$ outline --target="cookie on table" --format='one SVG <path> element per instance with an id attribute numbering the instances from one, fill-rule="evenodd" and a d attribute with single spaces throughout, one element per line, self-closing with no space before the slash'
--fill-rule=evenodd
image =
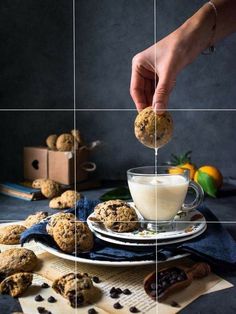
<path id="1" fill-rule="evenodd" d="M 73 208 L 75 205 L 77 201 L 81 199 L 81 194 L 73 190 L 68 190 L 63 193 L 62 192 L 61 199 L 62 203 L 67 207 L 65 208 Z"/>
<path id="2" fill-rule="evenodd" d="M 56 143 L 58 136 L 55 134 L 51 134 L 53 135 L 49 135 L 46 140 L 47 147 L 51 150 L 57 150 Z"/>
<path id="3" fill-rule="evenodd" d="M 61 189 L 60 184 L 52 180 L 48 179 L 43 182 L 42 181 L 41 188 L 41 192 L 45 197 L 50 199 L 60 195 Z"/>
<path id="4" fill-rule="evenodd" d="M 74 146 L 74 142 L 75 142 L 73 135 L 69 133 L 66 133 L 62 134 L 57 138 L 56 145 L 57 150 L 62 151 L 72 151 Z"/>
<path id="5" fill-rule="evenodd" d="M 22 225 L 20 225 L 14 224 L 16 225 L 11 225 L 3 227 L 0 228 L 0 243 L 3 244 L 13 245 L 14 244 L 19 244 L 20 242 L 20 237 L 22 233 L 26 230 L 26 227 Z"/>
<path id="6" fill-rule="evenodd" d="M 37 179 L 32 182 L 32 187 L 36 189 L 40 189 L 43 182 L 44 182 L 48 179 Z"/>
<path id="7" fill-rule="evenodd" d="M 49 235 L 50 234 L 52 237 L 53 233 L 53 229 L 57 223 L 58 221 L 63 219 L 66 220 L 70 220 L 74 221 L 76 220 L 76 216 L 74 214 L 70 213 L 58 213 L 51 216 L 50 219 L 47 224 L 46 229 Z"/>
<path id="8" fill-rule="evenodd" d="M 142 144 L 151 148 L 155 148 L 161 147 L 171 140 L 173 129 L 173 121 L 170 113 L 166 112 L 160 115 L 154 112 L 151 106 L 142 110 L 138 115 L 135 120 L 134 126 L 135 134 L 137 138 Z"/>
<path id="9" fill-rule="evenodd" d="M 47 216 L 48 218 L 48 213 L 46 212 L 41 211 L 39 212 L 35 212 L 37 213 L 28 216 L 25 220 L 24 224 L 26 228 L 29 228 L 38 223 L 42 220 L 46 218 Z"/>
<path id="10" fill-rule="evenodd" d="M 63 209 L 67 208 L 66 204 L 62 202 L 60 195 L 59 197 L 56 197 L 50 200 L 49 205 L 50 208 L 55 209 Z"/>
<path id="11" fill-rule="evenodd" d="M 130 205 L 125 202 L 121 200 L 111 200 L 99 204 L 95 207 L 94 211 L 96 219 L 104 224 L 106 228 L 110 229 L 117 232 L 127 232 L 135 230 L 139 227 L 138 217 L 134 209 Z"/>
<path id="12" fill-rule="evenodd" d="M 0 284 L 0 293 L 9 295 L 13 297 L 17 297 L 23 294 L 32 283 L 33 278 L 33 274 L 25 272 L 21 272 L 12 275 L 4 279 Z"/>
<path id="13" fill-rule="evenodd" d="M 38 261 L 37 257 L 33 251 L 25 248 L 13 248 L 0 253 L 0 282 L 4 279 L 10 275 L 20 272 L 31 272 L 36 266 Z"/>
<path id="14" fill-rule="evenodd" d="M 73 308 L 90 304 L 94 302 L 95 290 L 95 288 L 91 279 L 86 273 L 69 273 L 59 278 L 54 281 L 52 287 L 57 293 L 61 294 L 64 298 L 68 299 L 70 304 Z"/>
<path id="15" fill-rule="evenodd" d="M 62 251 L 68 253 L 72 253 L 76 251 L 81 252 L 86 252 L 90 251 L 93 247 L 93 234 L 85 223 L 80 221 L 76 221 L 70 220 L 62 219 L 57 222 L 52 231 L 54 240 Z"/>

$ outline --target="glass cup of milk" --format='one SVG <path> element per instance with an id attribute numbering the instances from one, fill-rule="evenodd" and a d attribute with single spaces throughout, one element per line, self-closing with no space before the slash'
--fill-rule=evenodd
<path id="1" fill-rule="evenodd" d="M 133 168 L 127 171 L 129 189 L 135 205 L 137 209 L 147 223 L 147 228 L 151 230 L 157 230 L 161 226 L 171 223 L 176 215 L 179 211 L 186 212 L 193 210 L 201 204 L 204 194 L 200 185 L 190 180 L 189 175 L 189 170 L 168 166 L 160 166 L 156 167 L 152 166 L 147 166 L 143 167 Z M 193 190 L 195 194 L 194 200 L 187 204 L 185 201 L 189 188 Z"/>

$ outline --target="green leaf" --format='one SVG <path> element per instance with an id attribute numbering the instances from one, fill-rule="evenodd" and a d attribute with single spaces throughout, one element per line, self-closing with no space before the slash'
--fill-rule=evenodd
<path id="1" fill-rule="evenodd" d="M 113 189 L 107 192 L 100 197 L 100 200 L 103 201 L 113 200 L 116 199 L 127 200 L 131 199 L 131 195 L 128 188 L 126 187 L 119 187 L 114 189 Z"/>
<path id="2" fill-rule="evenodd" d="M 204 191 L 205 192 L 209 195 L 215 198 L 217 193 L 217 188 L 214 180 L 211 176 L 206 173 L 202 172 L 203 171 L 198 170 L 198 176 L 197 180 L 200 185 L 201 185 Z"/>

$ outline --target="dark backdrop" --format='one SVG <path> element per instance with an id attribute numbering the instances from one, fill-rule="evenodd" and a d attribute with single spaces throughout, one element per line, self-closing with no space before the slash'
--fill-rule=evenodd
<path id="1" fill-rule="evenodd" d="M 1 178 L 20 178 L 22 174 L 22 146 L 43 144 L 45 138 L 48 134 L 70 130 L 73 126 L 73 112 L 63 112 L 63 108 L 72 110 L 73 106 L 72 1 L 66 0 L 37 0 L 2 0 L 0 4 L 1 13 L 0 28 L 1 47 L 0 52 L 0 109 L 36 110 L 20 112 L 14 111 L 0 112 L 1 156 Z M 153 43 L 153 0 L 77 0 L 76 5 L 76 108 L 86 110 L 77 112 L 77 125 L 87 140 L 100 139 L 104 143 L 93 156 L 99 166 L 97 174 L 105 178 L 124 178 L 126 169 L 133 166 L 153 163 L 153 152 L 139 144 L 133 134 L 133 121 L 135 117 L 135 111 L 119 111 L 119 109 L 134 109 L 129 93 L 129 86 L 131 62 L 133 55 L 147 47 Z M 225 175 L 234 175 L 235 147 L 235 134 L 236 112 L 211 112 L 184 111 L 173 112 L 175 131 L 172 141 L 159 152 L 159 163 L 167 160 L 171 152 L 176 153 L 192 149 L 194 160 L 198 165 L 209 163 L 220 167 Z M 235 82 L 236 72 L 235 58 L 236 52 L 236 35 L 234 34 L 218 44 L 216 52 L 209 56 L 200 56 L 195 62 L 184 70 L 178 78 L 176 87 L 171 96 L 169 108 L 210 109 L 236 108 L 235 100 L 236 96 Z M 196 0 L 158 0 L 157 5 L 157 37 L 162 38 L 177 27 L 199 7 L 206 1 Z M 42 112 L 37 109 L 62 110 L 51 112 Z M 94 111 L 100 109 L 106 111 Z"/>

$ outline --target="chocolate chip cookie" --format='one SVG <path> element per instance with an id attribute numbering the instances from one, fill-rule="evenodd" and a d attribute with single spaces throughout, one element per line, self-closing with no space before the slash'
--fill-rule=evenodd
<path id="1" fill-rule="evenodd" d="M 49 205 L 50 208 L 55 209 L 63 209 L 67 208 L 66 204 L 62 202 L 62 200 L 60 196 L 58 197 L 56 197 L 50 200 Z"/>
<path id="2" fill-rule="evenodd" d="M 75 215 L 71 213 L 58 213 L 51 216 L 50 219 L 47 224 L 46 229 L 49 235 L 50 234 L 52 237 L 53 233 L 53 229 L 57 223 L 58 221 L 63 219 L 66 220 L 70 220 L 75 221 L 76 219 Z"/>
<path id="3" fill-rule="evenodd" d="M 46 181 L 46 179 L 37 179 L 32 182 L 32 187 L 36 189 L 40 189 L 42 184 L 42 183 Z"/>
<path id="4" fill-rule="evenodd" d="M 117 232 L 127 232 L 132 231 L 138 228 L 139 224 L 137 215 L 134 209 L 127 203 L 121 200 L 110 200 L 97 205 L 94 210 L 95 216 L 97 220 L 102 222 L 107 228 Z"/>
<path id="5" fill-rule="evenodd" d="M 74 142 L 75 142 L 73 135 L 68 133 L 64 133 L 66 134 L 62 134 L 57 138 L 56 145 L 57 150 L 62 151 L 72 151 L 74 146 Z"/>
<path id="6" fill-rule="evenodd" d="M 49 149 L 51 150 L 55 150 L 57 149 L 56 144 L 56 143 L 58 136 L 55 134 L 51 134 L 53 135 L 49 135 L 46 140 L 46 143 Z"/>
<path id="7" fill-rule="evenodd" d="M 74 308 L 85 305 L 90 304 L 93 302 L 95 293 L 95 288 L 91 279 L 86 273 L 69 273 L 59 278 L 54 281 L 52 286 L 55 291 L 60 294 L 64 297 L 69 300 L 71 306 Z"/>
<path id="8" fill-rule="evenodd" d="M 38 259 L 34 252 L 28 249 L 24 248 L 13 248 L 15 249 L 10 249 L 0 253 L 0 282 L 8 276 L 19 272 L 30 272 L 36 267 Z"/>
<path id="9" fill-rule="evenodd" d="M 41 211 L 39 212 L 34 213 L 36 214 L 30 215 L 28 216 L 25 221 L 24 224 L 26 228 L 29 228 L 34 225 L 38 223 L 42 220 L 46 218 L 48 215 L 48 213 L 46 212 Z"/>
<path id="10" fill-rule="evenodd" d="M 41 188 L 41 192 L 45 197 L 50 199 L 55 197 L 58 196 L 59 196 L 61 189 L 59 184 L 52 180 L 48 179 L 43 182 L 42 181 Z"/>
<path id="11" fill-rule="evenodd" d="M 62 203 L 67 207 L 65 208 L 73 208 L 78 200 L 80 200 L 81 196 L 80 193 L 77 192 L 73 190 L 68 190 L 63 193 L 62 192 L 61 199 Z"/>
<path id="12" fill-rule="evenodd" d="M 173 131 L 173 121 L 170 113 L 166 112 L 164 114 L 160 115 L 154 112 L 151 106 L 141 111 L 138 115 L 135 120 L 134 126 L 135 134 L 138 140 L 144 145 L 151 148 L 157 148 L 161 147 L 167 143 L 171 139 Z"/>
<path id="13" fill-rule="evenodd" d="M 33 274 L 28 273 L 24 272 L 20 272 L 12 275 L 6 278 L 1 282 L 0 287 L 0 293 L 3 294 L 7 294 L 13 297 L 17 297 L 25 292 L 27 289 L 32 283 L 33 278 Z"/>
<path id="14" fill-rule="evenodd" d="M 18 225 L 17 224 L 13 225 L 10 225 L 5 227 L 1 227 L 0 230 L 0 243 L 3 244 L 10 244 L 8 245 L 18 244 L 20 243 L 20 239 L 21 233 L 25 231 L 26 229 L 26 227 L 22 225 Z"/>
<path id="15" fill-rule="evenodd" d="M 62 219 L 57 222 L 52 231 L 54 240 L 57 244 L 61 250 L 67 253 L 72 253 L 76 251 L 81 252 L 86 252 L 91 250 L 93 246 L 93 235 L 89 228 L 84 222 Z"/>

